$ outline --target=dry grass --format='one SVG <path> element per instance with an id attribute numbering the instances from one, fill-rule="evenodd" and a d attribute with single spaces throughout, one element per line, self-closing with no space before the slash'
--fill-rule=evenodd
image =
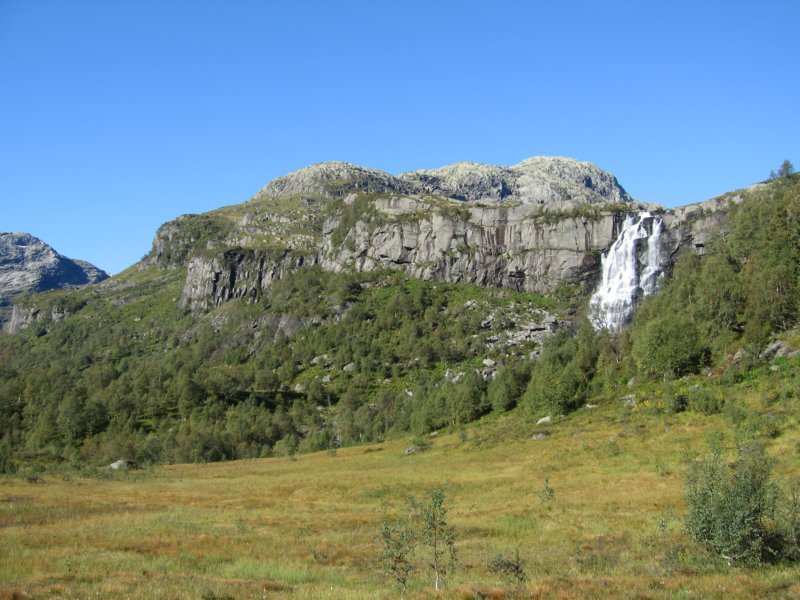
<path id="1" fill-rule="evenodd" d="M 377 528 L 384 511 L 400 512 L 408 495 L 422 497 L 431 486 L 444 486 L 450 508 L 449 520 L 458 533 L 459 568 L 440 597 L 467 598 L 711 598 L 800 596 L 797 570 L 773 567 L 757 572 L 712 568 L 681 532 L 683 461 L 700 446 L 704 431 L 723 426 L 723 418 L 673 414 L 668 421 L 636 411 L 628 416 L 611 407 L 582 411 L 551 427 L 552 437 L 542 441 L 528 440 L 529 432 L 510 418 L 471 427 L 466 443 L 453 434 L 435 437 L 431 451 L 405 458 L 405 440 L 289 459 L 266 459 L 204 465 L 175 465 L 102 480 L 45 478 L 37 484 L 14 478 L 0 479 L 0 598 L 28 597 L 101 598 L 393 598 L 400 592 L 377 568 Z M 518 547 L 531 581 L 516 588 L 489 571 L 487 565 L 497 553 L 511 556 Z M 428 572 L 416 572 L 408 596 L 435 597 Z M 780 472 L 797 472 L 793 451 L 780 457 Z M 546 476 L 556 495 L 550 502 L 539 498 Z"/>

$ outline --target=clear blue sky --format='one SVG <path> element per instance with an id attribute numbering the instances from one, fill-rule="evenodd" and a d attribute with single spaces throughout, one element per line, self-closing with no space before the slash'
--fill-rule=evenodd
<path id="1" fill-rule="evenodd" d="M 543 1 L 314 2 L 135 0 L 0 0 L 0 231 L 25 231 L 42 238 L 62 253 L 117 273 L 145 255 L 158 225 L 179 215 L 245 201 L 270 179 L 314 162 L 339 159 L 396 173 L 468 160 L 508 165 L 534 155 L 562 155 L 590 161 L 614 173 L 633 197 L 672 206 L 702 200 L 765 178 L 786 157 L 800 167 L 800 76 L 800 1 L 651 2 Z"/>

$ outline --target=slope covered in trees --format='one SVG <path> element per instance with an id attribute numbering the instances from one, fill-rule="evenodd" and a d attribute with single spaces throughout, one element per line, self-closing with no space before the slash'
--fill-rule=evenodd
<path id="1" fill-rule="evenodd" d="M 132 269 L 104 288 L 69 294 L 51 294 L 46 301 L 75 312 L 64 321 L 35 326 L 0 341 L 3 375 L 0 384 L 0 419 L 7 458 L 104 462 L 123 455 L 143 463 L 219 460 L 318 450 L 382 438 L 391 432 L 424 431 L 471 420 L 490 410 L 484 378 L 476 372 L 490 353 L 497 361 L 512 362 L 539 345 L 534 341 L 502 342 L 515 326 L 546 318 L 541 308 L 554 304 L 539 296 L 460 285 L 419 282 L 396 273 L 336 275 L 309 266 L 276 283 L 259 303 L 231 302 L 200 318 L 177 307 L 181 272 Z M 502 401 L 504 409 L 513 405 L 514 398 Z"/>
<path id="2" fill-rule="evenodd" d="M 584 404 L 614 400 L 625 394 L 629 381 L 664 381 L 709 368 L 716 374 L 745 373 L 776 334 L 796 338 L 800 266 L 800 177 L 792 175 L 771 181 L 734 207 L 702 257 L 685 251 L 658 293 L 643 302 L 631 327 L 617 336 L 595 331 L 580 315 L 586 311 L 585 289 L 567 286 L 549 297 L 457 284 L 423 282 L 396 272 L 330 273 L 309 265 L 277 281 L 256 301 L 232 300 L 204 314 L 192 314 L 178 305 L 186 267 L 161 268 L 151 261 L 92 289 L 45 294 L 35 300 L 45 313 L 64 315 L 62 320 L 35 323 L 19 334 L 0 337 L 0 454 L 0 466 L 7 471 L 29 461 L 101 464 L 123 456 L 145 463 L 219 460 L 327 449 L 379 439 L 403 432 L 424 433 L 443 427 L 456 427 L 491 412 L 515 409 L 522 418 L 569 413 Z M 534 361 L 529 356 L 549 333 L 554 333 Z"/>

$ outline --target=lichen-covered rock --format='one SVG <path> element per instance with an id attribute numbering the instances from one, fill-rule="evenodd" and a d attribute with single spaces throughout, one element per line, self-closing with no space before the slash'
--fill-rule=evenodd
<path id="1" fill-rule="evenodd" d="M 412 194 L 415 190 L 409 183 L 382 171 L 363 167 L 344 162 L 333 161 L 314 164 L 271 181 L 255 195 L 255 199 L 295 195 L 312 194 L 334 197 L 343 197 L 351 193 L 383 193 L 387 192 Z"/>

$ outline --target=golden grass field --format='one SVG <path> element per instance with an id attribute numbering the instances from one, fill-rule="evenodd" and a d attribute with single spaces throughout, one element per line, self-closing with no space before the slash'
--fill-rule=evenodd
<path id="1" fill-rule="evenodd" d="M 437 595 L 422 551 L 407 597 L 491 598 L 737 598 L 800 597 L 800 571 L 784 566 L 752 571 L 713 566 L 682 532 L 683 480 L 686 460 L 702 449 L 704 432 L 728 427 L 723 416 L 656 415 L 640 409 L 624 412 L 612 404 L 584 409 L 550 426 L 551 437 L 537 442 L 529 438 L 535 427 L 521 425 L 513 415 L 478 423 L 467 429 L 468 437 L 444 433 L 431 439 L 432 447 L 422 454 L 403 456 L 408 438 L 317 454 L 200 465 L 173 465 L 91 479 L 50 474 L 33 483 L 21 477 L 0 478 L 0 598 L 395 598 L 402 590 L 378 567 L 378 525 L 385 514 L 402 510 L 408 494 L 423 499 L 431 486 L 441 486 L 446 492 L 450 523 L 457 533 L 458 568 Z M 503 581 L 486 567 L 497 553 L 511 556 L 518 547 L 530 580 L 520 586 Z M 773 445 L 778 477 L 797 473 L 797 427 L 794 423 Z M 539 499 L 546 476 L 556 495 L 549 503 Z"/>

